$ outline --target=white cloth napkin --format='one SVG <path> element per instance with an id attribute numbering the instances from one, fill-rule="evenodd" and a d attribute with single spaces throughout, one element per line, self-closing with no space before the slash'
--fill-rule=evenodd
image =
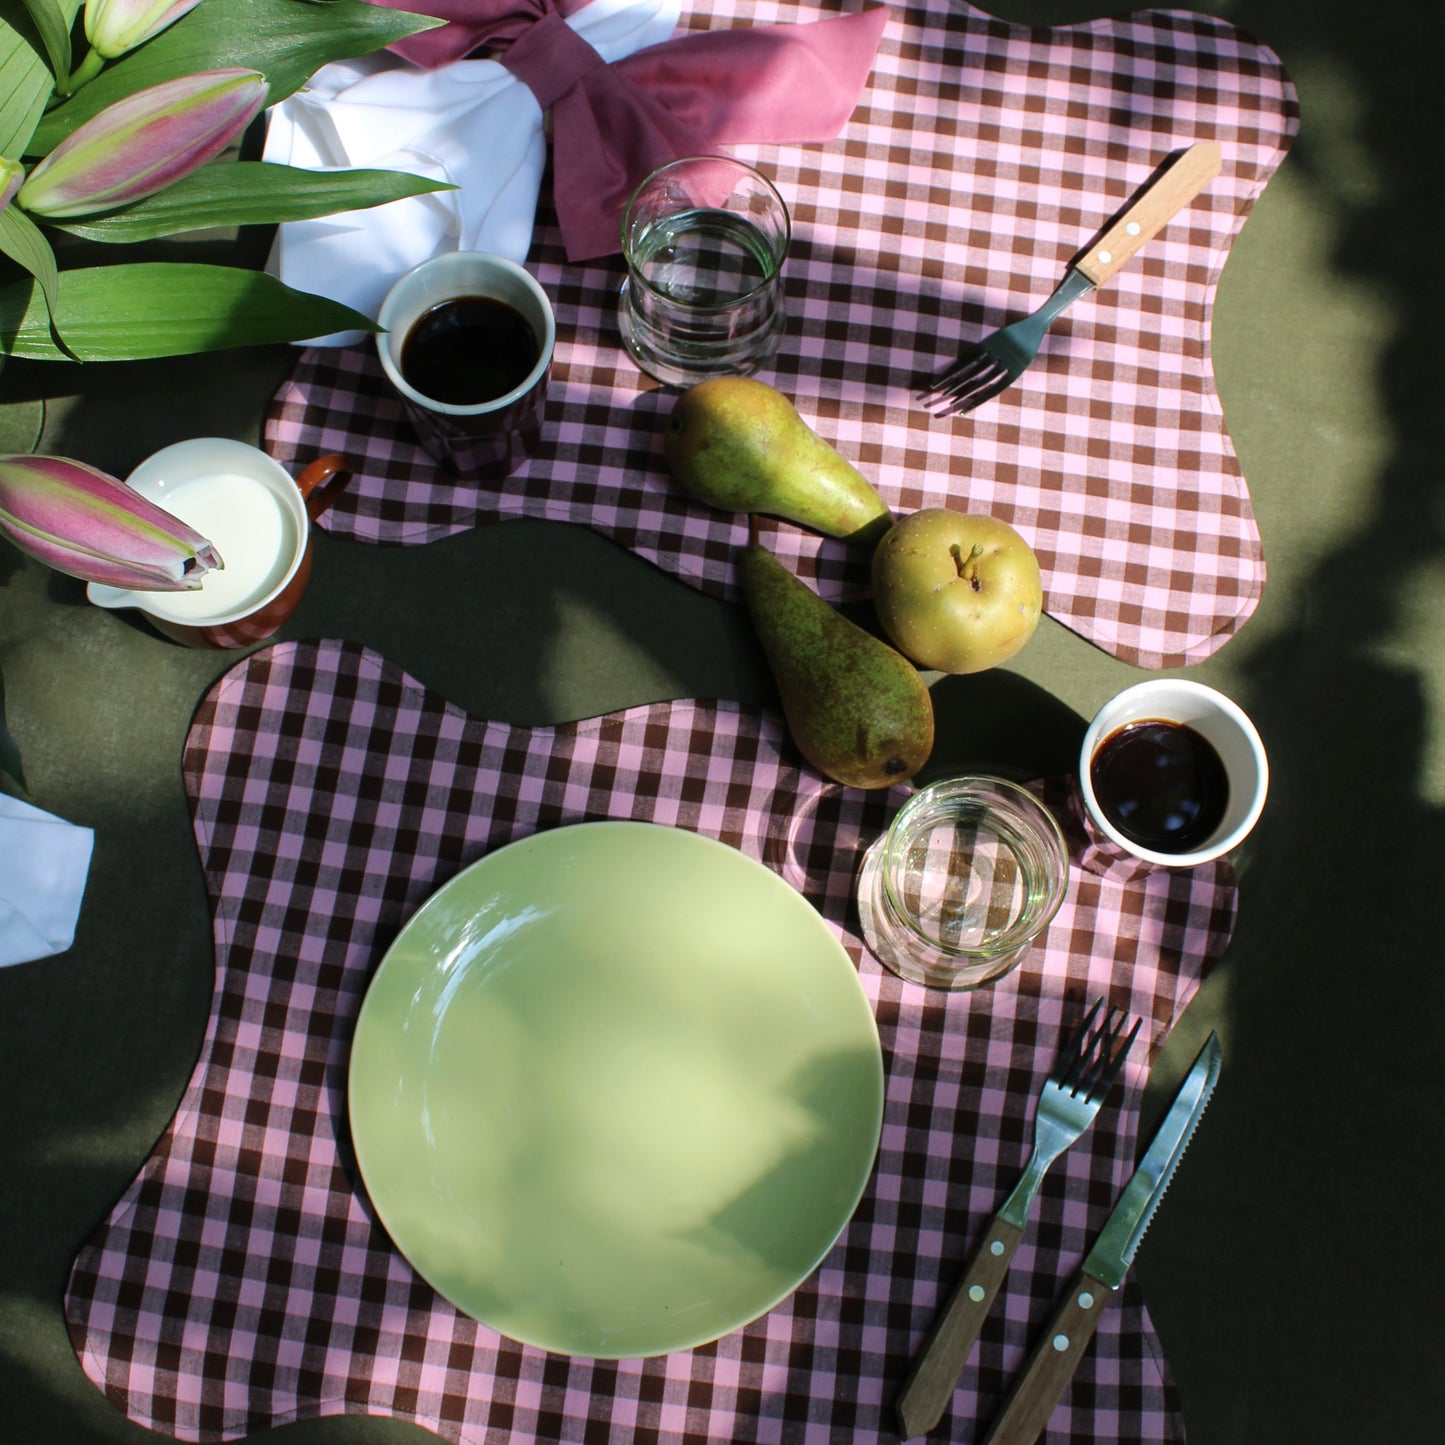
<path id="1" fill-rule="evenodd" d="M 324 66 L 302 90 L 271 109 L 264 159 L 312 170 L 361 167 L 402 170 L 452 182 L 461 189 L 399 200 L 384 206 L 279 226 L 267 269 L 290 286 L 342 302 L 374 318 L 391 284 L 408 269 L 446 250 L 483 250 L 522 262 L 530 249 L 537 197 L 546 160 L 543 112 L 528 87 L 494 60 L 463 60 L 426 72 L 386 53 Z M 677 27 L 682 0 L 594 0 L 565 21 L 609 63 L 669 38 Z M 343 332 L 302 344 L 345 345 L 362 341 L 365 332 Z"/>
<path id="2" fill-rule="evenodd" d="M 72 945 L 94 843 L 92 829 L 74 825 L 8 795 L 0 795 L 0 967 L 26 962 L 63 952 Z"/>

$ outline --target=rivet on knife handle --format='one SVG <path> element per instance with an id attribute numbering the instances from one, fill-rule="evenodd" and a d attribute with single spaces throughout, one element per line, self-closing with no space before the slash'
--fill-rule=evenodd
<path id="1" fill-rule="evenodd" d="M 1005 1277 L 1024 1230 L 994 1216 L 980 1246 L 950 1300 L 938 1318 L 895 1406 L 902 1436 L 906 1439 L 929 1432 L 945 1412 L 973 1345 Z"/>
<path id="2" fill-rule="evenodd" d="M 1179 155 L 1138 198 L 1118 217 L 1074 266 L 1096 285 L 1102 284 L 1118 270 L 1175 215 L 1198 196 L 1220 171 L 1223 161 L 1218 142 L 1204 141 L 1195 144 Z"/>
<path id="3" fill-rule="evenodd" d="M 983 1445 L 1034 1445 L 1064 1393 L 1092 1339 L 1105 1305 L 1113 1293 L 1107 1285 L 1081 1273 L 1063 1300 L 983 1441 Z"/>

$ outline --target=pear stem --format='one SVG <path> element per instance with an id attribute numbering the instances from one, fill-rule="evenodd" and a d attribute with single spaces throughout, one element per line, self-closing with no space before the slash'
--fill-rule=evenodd
<path id="1" fill-rule="evenodd" d="M 950 549 L 959 577 L 970 585 L 975 592 L 982 588 L 977 573 L 977 559 L 983 555 L 984 549 L 981 544 L 974 544 L 966 558 L 962 554 L 961 547 L 957 544 L 953 544 Z"/>

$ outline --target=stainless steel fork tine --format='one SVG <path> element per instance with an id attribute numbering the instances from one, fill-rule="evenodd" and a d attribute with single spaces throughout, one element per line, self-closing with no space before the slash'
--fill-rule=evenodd
<path id="1" fill-rule="evenodd" d="M 1142 1024 L 1142 1019 L 1136 1020 L 1133 1030 L 1121 1046 L 1116 1046 L 1128 1017 L 1127 1011 L 1111 1008 L 1095 1031 L 1092 1026 L 1103 1003 L 1100 997 L 1089 1011 L 1077 1032 L 1063 1072 L 1059 1075 L 1061 1084 L 1074 1095 L 1090 1100 L 1101 1098 L 1118 1073 Z"/>
<path id="2" fill-rule="evenodd" d="M 1055 1064 L 1054 1074 L 1066 1087 L 1072 1083 L 1081 1069 L 1085 1052 L 1090 1040 L 1090 1031 L 1095 1019 L 1103 1007 L 1104 1000 L 1101 996 L 1095 1001 L 1069 1039 Z"/>
<path id="3" fill-rule="evenodd" d="M 972 398 L 993 387 L 1007 386 L 1011 374 L 993 357 L 985 352 L 967 368 L 966 372 L 955 376 L 946 387 L 942 389 L 931 404 L 947 408 L 973 404 Z"/>
<path id="4" fill-rule="evenodd" d="M 1001 370 L 990 384 L 980 386 L 976 385 L 962 394 L 954 395 L 933 414 L 943 417 L 954 416 L 974 409 L 1001 393 L 1014 381 L 1014 375 L 1006 370 Z"/>
<path id="5" fill-rule="evenodd" d="M 970 378 L 988 370 L 995 362 L 982 347 L 974 346 L 965 351 L 919 395 L 924 399 L 951 395 Z"/>
<path id="6" fill-rule="evenodd" d="M 1107 1094 L 1120 1073 L 1142 1025 L 1142 1018 L 1136 1019 L 1133 1027 L 1120 1045 L 1118 1039 L 1128 1016 L 1125 1011 L 1119 1009 L 1117 1022 L 1111 1023 L 1113 1015 L 1106 1022 L 1101 1046 L 1092 1057 L 1091 1067 L 1085 1070 L 1084 1091 L 1086 1098 L 1102 1100 Z"/>
<path id="7" fill-rule="evenodd" d="M 1101 1061 L 1107 1065 L 1114 1041 L 1127 1019 L 1127 1014 L 1111 1006 L 1099 1026 L 1090 1039 L 1081 1059 L 1077 1077 L 1073 1082 L 1073 1089 L 1076 1094 L 1083 1093 L 1087 1098 L 1089 1077 Z"/>

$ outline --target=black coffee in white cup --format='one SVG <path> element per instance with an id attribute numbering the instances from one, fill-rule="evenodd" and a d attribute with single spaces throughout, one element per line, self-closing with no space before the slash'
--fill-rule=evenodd
<path id="1" fill-rule="evenodd" d="M 1105 703 L 1088 727 L 1079 756 L 1079 784 L 1086 822 L 1097 837 L 1139 860 L 1165 867 L 1191 867 L 1211 861 L 1237 848 L 1259 820 L 1268 791 L 1268 764 L 1264 746 L 1253 723 L 1238 705 L 1218 691 L 1189 680 L 1158 678 L 1129 687 Z"/>
<path id="2" fill-rule="evenodd" d="M 449 252 L 422 263 L 397 281 L 381 305 L 377 348 L 382 367 L 407 412 L 422 448 L 462 480 L 496 481 L 510 474 L 532 453 L 542 429 L 555 340 L 555 317 L 546 292 L 525 268 L 505 258 L 480 252 Z"/>

